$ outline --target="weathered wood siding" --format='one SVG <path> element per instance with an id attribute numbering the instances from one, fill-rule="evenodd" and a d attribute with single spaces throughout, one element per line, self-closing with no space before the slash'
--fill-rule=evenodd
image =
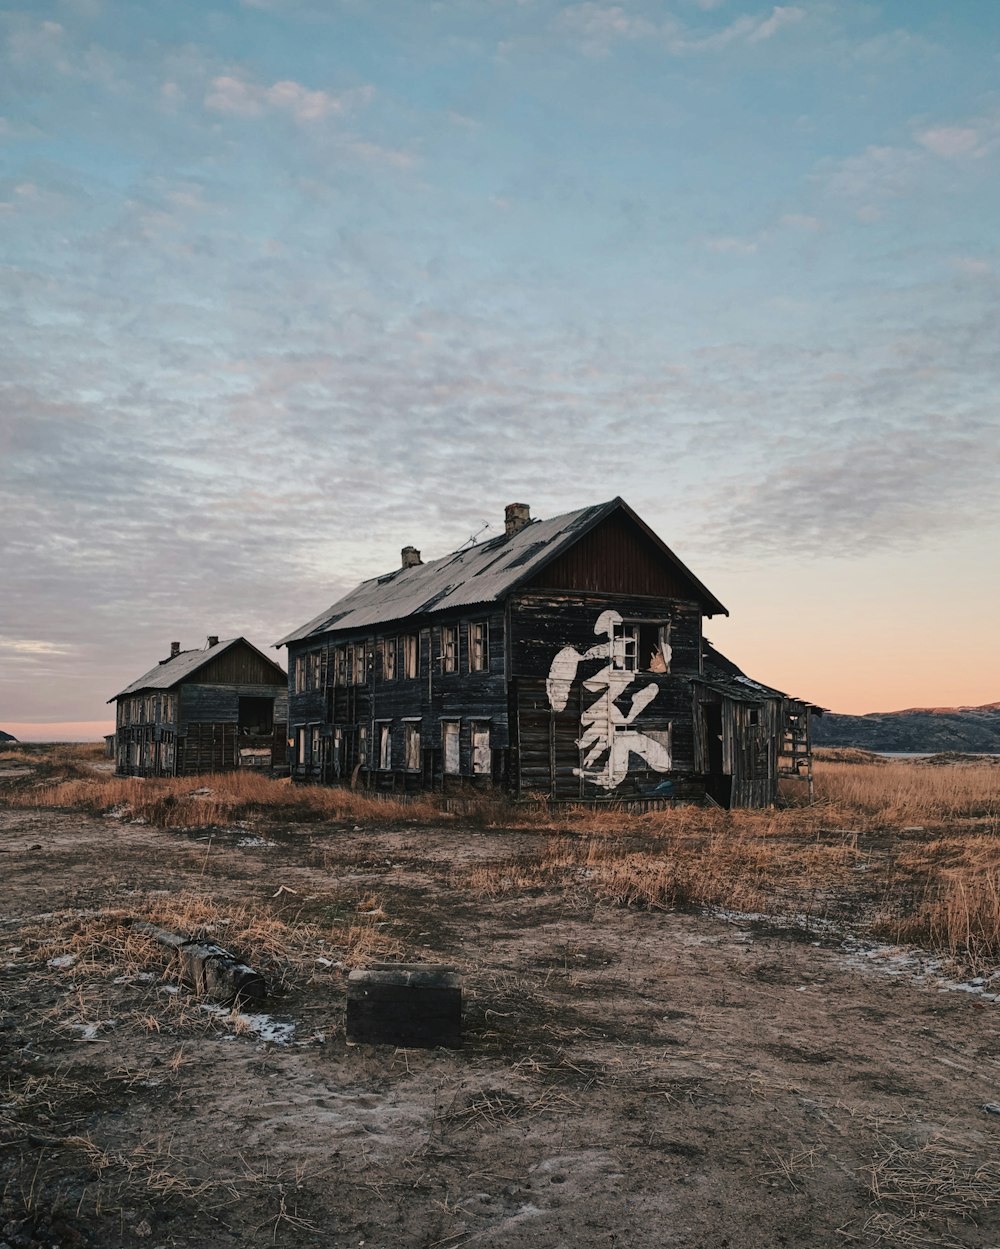
<path id="1" fill-rule="evenodd" d="M 708 776 L 713 772 L 712 753 L 708 738 L 711 731 L 705 709 L 718 706 L 720 715 L 721 749 L 718 753 L 720 775 L 729 779 L 729 784 L 717 791 L 710 778 L 709 792 L 725 792 L 724 805 L 735 807 L 765 807 L 775 804 L 778 792 L 778 760 L 786 719 L 784 700 L 779 698 L 737 699 L 697 683 L 694 687 L 695 767 Z"/>
<path id="2" fill-rule="evenodd" d="M 540 592 L 519 594 L 511 601 L 509 622 L 511 690 L 511 721 L 515 728 L 516 785 L 519 793 L 540 792 L 559 798 L 623 797 L 646 793 L 670 778 L 677 793 L 696 791 L 690 678 L 698 675 L 700 662 L 701 614 L 696 603 L 647 596 Z M 645 687 L 655 686 L 656 694 L 627 727 L 639 734 L 669 739 L 671 765 L 668 772 L 643 765 L 641 757 L 630 754 L 627 778 L 611 788 L 587 780 L 584 755 L 579 744 L 587 728 L 582 719 L 598 696 L 583 683 L 609 664 L 607 656 L 582 660 L 570 685 L 565 709 L 551 705 L 546 683 L 556 655 L 572 646 L 581 656 L 607 638 L 594 633 L 597 620 L 605 610 L 614 610 L 626 621 L 665 621 L 670 623 L 670 672 L 635 671 L 629 686 L 615 703 L 627 716 L 632 696 Z"/>
<path id="3" fill-rule="evenodd" d="M 528 589 L 555 589 L 611 595 L 638 595 L 674 601 L 693 601 L 698 599 L 697 588 L 679 570 L 668 563 L 661 552 L 639 527 L 624 514 L 619 513 L 611 516 L 540 571 L 529 583 Z"/>
<path id="4" fill-rule="evenodd" d="M 507 776 L 508 731 L 503 612 L 494 606 L 485 610 L 407 620 L 392 630 L 326 636 L 289 645 L 289 736 L 293 743 L 292 772 L 297 778 L 331 782 L 351 780 L 357 768 L 360 782 L 373 787 L 406 791 L 500 782 Z M 474 773 L 472 755 L 472 723 L 489 723 L 491 756 L 488 773 Z M 470 627 L 479 622 L 487 623 L 487 667 L 481 671 L 469 671 Z M 444 772 L 443 721 L 459 722 L 459 773 L 453 776 Z M 338 662 L 338 647 L 365 647 L 364 679 L 356 684 L 346 661 Z M 454 672 L 443 671 L 442 628 L 458 628 L 457 668 Z M 420 767 L 405 767 L 406 724 L 420 724 Z M 404 675 L 403 637 L 418 637 L 420 670 L 415 678 Z M 390 726 L 391 742 L 390 767 L 379 767 L 379 728 L 384 722 Z M 396 642 L 395 676 L 388 680 L 382 668 L 383 644 Z M 296 660 L 303 658 L 309 687 L 296 693 Z M 306 760 L 298 759 L 299 730 L 307 731 Z M 315 729 L 320 745 L 318 757 L 313 749 Z M 360 756 L 363 729 L 365 758 Z"/>
<path id="5" fill-rule="evenodd" d="M 203 669 L 198 681 L 179 686 L 176 761 L 176 775 L 191 775 L 231 769 L 246 765 L 241 751 L 252 752 L 259 757 L 270 751 L 270 766 L 284 767 L 285 762 L 284 744 L 286 729 L 288 695 L 285 686 L 277 687 L 270 681 L 257 684 L 208 684 L 202 682 Z M 239 733 L 240 699 L 274 699 L 273 733 L 266 735 Z"/>

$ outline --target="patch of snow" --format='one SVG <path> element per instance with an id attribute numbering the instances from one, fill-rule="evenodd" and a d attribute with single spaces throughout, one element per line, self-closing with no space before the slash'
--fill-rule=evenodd
<path id="1" fill-rule="evenodd" d="M 93 1040 L 97 1039 L 102 1029 L 116 1026 L 117 1020 L 111 1019 L 94 1021 L 87 1023 L 72 1023 L 68 1026 L 81 1033 L 81 1039 L 86 1040 Z"/>
<path id="2" fill-rule="evenodd" d="M 173 995 L 176 995 L 180 993 L 180 987 L 176 985 L 167 984 L 160 986 L 160 991 Z"/>
<path id="3" fill-rule="evenodd" d="M 239 848 L 273 848 L 277 843 L 256 836 L 252 836 L 243 838 L 236 843 Z"/>
<path id="4" fill-rule="evenodd" d="M 142 972 L 131 975 L 125 975 L 117 977 L 112 981 L 116 985 L 121 985 L 135 983 L 147 983 L 152 982 L 155 978 L 152 973 Z"/>
<path id="5" fill-rule="evenodd" d="M 247 1014 L 209 1003 L 204 1003 L 198 1008 L 208 1014 L 223 1018 L 249 1031 L 263 1041 L 281 1045 L 288 1044 L 293 1038 L 296 1026 L 294 1021 L 282 1022 L 266 1014 Z M 235 1039 L 236 1033 L 227 1034 L 224 1039 Z"/>
<path id="6" fill-rule="evenodd" d="M 49 960 L 47 965 L 51 968 L 58 969 L 65 969 L 71 967 L 77 962 L 78 956 L 75 954 L 66 954 Z"/>
<path id="7" fill-rule="evenodd" d="M 905 978 L 939 992 L 963 992 L 989 1001 L 1000 1002 L 1000 968 L 986 976 L 978 976 L 965 981 L 954 979 L 946 973 L 946 960 L 919 949 L 864 942 L 850 936 L 844 939 L 841 948 L 847 955 L 847 965 L 866 972 Z"/>
<path id="8" fill-rule="evenodd" d="M 119 820 L 124 819 L 130 812 L 130 807 L 126 804 L 119 804 L 105 812 L 103 818 L 107 818 Z"/>

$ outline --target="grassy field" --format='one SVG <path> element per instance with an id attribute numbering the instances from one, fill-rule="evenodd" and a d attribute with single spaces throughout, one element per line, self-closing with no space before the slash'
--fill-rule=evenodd
<path id="1" fill-rule="evenodd" d="M 1000 1047 L 998 765 L 980 762 L 889 763 L 842 752 L 820 761 L 816 804 L 745 813 L 686 807 L 644 814 L 478 799 L 446 812 L 434 798 L 402 803 L 245 774 L 156 781 L 115 779 L 98 747 L 32 747 L 0 752 L 0 1241 L 14 1249 L 113 1249 L 257 1245 L 504 1249 L 591 1246 L 829 1249 L 847 1244 L 992 1249 L 1000 1240 Z M 419 1051 L 345 1044 L 346 974 L 375 959 L 449 963 L 459 968 L 465 1001 L 463 1049 Z M 261 1015 L 200 1000 L 137 919 L 224 945 L 264 974 L 270 994 Z"/>
<path id="2" fill-rule="evenodd" d="M 511 861 L 468 869 L 462 885 L 492 898 L 530 888 L 568 886 L 582 880 L 595 895 L 628 906 L 668 908 L 697 906 L 788 917 L 796 923 L 836 922 L 888 940 L 943 951 L 972 971 L 1000 960 L 1000 764 L 989 760 L 892 762 L 857 751 L 827 751 L 816 766 L 816 802 L 805 807 L 794 785 L 786 807 L 761 811 L 726 811 L 689 806 L 648 813 L 508 801 L 494 796 L 473 798 L 448 812 L 434 795 L 408 802 L 380 800 L 345 788 L 307 787 L 255 773 L 227 773 L 199 778 L 123 779 L 93 771 L 104 762 L 99 745 L 11 749 L 0 754 L 0 767 L 31 769 L 0 793 L 0 802 L 13 807 L 72 809 L 174 829 L 210 829 L 250 823 L 266 826 L 289 821 L 422 826 L 449 823 L 536 833 L 531 849 Z"/>

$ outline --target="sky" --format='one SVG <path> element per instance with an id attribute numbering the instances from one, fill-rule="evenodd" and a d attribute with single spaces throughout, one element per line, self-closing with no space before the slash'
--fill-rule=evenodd
<path id="1" fill-rule="evenodd" d="M 362 580 L 394 568 L 406 543 L 430 559 L 502 530 L 504 504 L 525 501 L 542 518 L 622 495 L 729 609 L 705 633 L 752 676 L 842 713 L 1000 700 L 1000 6 L 992 0 L 815 0 L 779 5 L 743 0 L 187 0 L 141 5 L 124 0 L 16 0 L 0 10 L 0 727 L 30 740 L 94 737 L 112 728 L 108 699 L 180 644 L 243 634 L 265 649 Z"/>

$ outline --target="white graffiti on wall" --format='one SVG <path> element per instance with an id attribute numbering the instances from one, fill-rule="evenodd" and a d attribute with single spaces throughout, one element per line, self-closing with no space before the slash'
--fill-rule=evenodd
<path id="1" fill-rule="evenodd" d="M 615 610 L 601 612 L 595 625 L 595 635 L 606 638 L 582 652 L 571 646 L 564 647 L 553 657 L 546 686 L 550 706 L 556 713 L 565 710 L 580 663 L 595 659 L 605 660 L 605 666 L 582 682 L 583 689 L 594 698 L 581 711 L 581 736 L 578 740 L 582 765 L 573 772 L 604 789 L 616 789 L 629 773 L 629 755 L 639 756 L 653 771 L 666 772 L 672 767 L 668 742 L 630 727 L 633 721 L 658 695 L 658 685 L 652 681 L 633 692 L 630 708 L 626 713 L 618 705 L 618 700 L 635 681 L 637 675 L 628 666 L 630 649 L 633 658 L 636 650 L 624 636 L 622 616 Z"/>

